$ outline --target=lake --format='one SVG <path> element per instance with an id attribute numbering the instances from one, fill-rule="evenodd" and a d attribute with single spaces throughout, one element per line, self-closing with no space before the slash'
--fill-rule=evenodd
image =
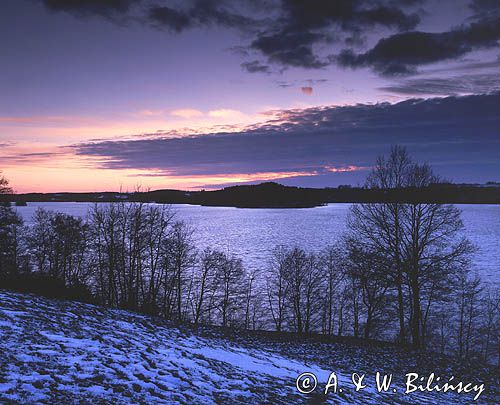
<path id="1" fill-rule="evenodd" d="M 227 207 L 207 207 L 191 205 L 171 205 L 177 217 L 189 223 L 195 230 L 194 236 L 199 249 L 209 246 L 231 252 L 242 258 L 247 268 L 261 268 L 267 265 L 272 248 L 277 245 L 296 245 L 308 250 L 318 251 L 338 239 L 345 229 L 350 204 L 330 204 L 321 207 L 297 209 L 243 209 Z M 478 249 L 473 258 L 473 269 L 479 273 L 484 281 L 494 284 L 500 283 L 500 205 L 473 205 L 464 204 L 458 206 L 462 211 L 462 217 L 465 227 L 465 234 L 474 243 Z M 58 203 L 30 203 L 25 207 L 15 207 L 28 225 L 34 213 L 38 207 L 83 217 L 87 214 L 90 204 L 57 202 Z"/>

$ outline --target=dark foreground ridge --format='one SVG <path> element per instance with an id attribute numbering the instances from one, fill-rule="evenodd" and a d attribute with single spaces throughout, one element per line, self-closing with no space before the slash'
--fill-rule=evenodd
<path id="1" fill-rule="evenodd" d="M 119 201 L 152 202 L 171 204 L 188 204 L 208 206 L 223 206 L 243 208 L 307 208 L 319 206 L 329 203 L 405 202 L 440 203 L 500 204 L 500 183 L 493 183 L 482 185 L 468 185 L 444 183 L 421 188 L 388 189 L 371 189 L 347 186 L 340 186 L 336 188 L 305 188 L 286 186 L 272 182 L 267 182 L 256 185 L 244 185 L 228 187 L 213 191 L 198 191 L 162 190 L 128 193 L 103 192 L 89 193 L 39 193 L 0 195 L 1 201 L 10 201 L 22 205 L 28 202 L 114 202 Z"/>
<path id="2" fill-rule="evenodd" d="M 238 404 L 261 403 L 283 404 L 296 403 L 340 403 L 359 404 L 410 403 L 463 404 L 472 402 L 473 393 L 416 392 L 404 395 L 404 375 L 412 371 L 426 377 L 432 372 L 448 380 L 452 374 L 457 380 L 486 384 L 478 403 L 494 403 L 498 398 L 498 369 L 474 364 L 461 364 L 440 355 L 412 351 L 391 344 L 316 336 L 302 337 L 292 333 L 250 332 L 208 327 L 178 326 L 159 319 L 125 311 L 76 302 L 52 300 L 30 295 L 0 291 L 0 403 L 225 403 Z M 309 395 L 299 394 L 294 386 L 297 376 L 307 370 L 318 376 L 318 390 Z M 374 376 L 377 371 L 393 375 L 396 392 L 378 393 L 375 387 Z M 330 393 L 326 398 L 320 394 L 332 370 L 336 372 L 342 393 Z M 366 388 L 356 393 L 350 381 L 353 372 L 366 375 Z"/>

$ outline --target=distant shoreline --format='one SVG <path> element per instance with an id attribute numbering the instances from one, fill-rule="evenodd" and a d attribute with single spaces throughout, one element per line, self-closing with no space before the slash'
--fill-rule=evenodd
<path id="1" fill-rule="evenodd" d="M 335 188 L 303 188 L 286 186 L 276 183 L 264 183 L 257 185 L 248 185 L 229 187 L 220 190 L 206 191 L 159 190 L 153 191 L 128 193 L 106 192 L 78 193 L 40 193 L 8 194 L 0 196 L 0 202 L 9 202 L 21 205 L 30 202 L 85 202 L 89 203 L 104 202 L 138 202 L 168 204 L 183 204 L 222 207 L 251 208 L 310 208 L 322 206 L 329 203 L 441 203 L 464 204 L 500 204 L 500 184 L 494 183 L 486 185 L 438 184 L 423 188 L 385 189 L 369 189 L 357 187 L 343 186 Z"/>

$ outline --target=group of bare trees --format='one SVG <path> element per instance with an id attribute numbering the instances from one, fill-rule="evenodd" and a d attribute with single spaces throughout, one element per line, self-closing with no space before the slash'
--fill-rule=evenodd
<path id="1" fill-rule="evenodd" d="M 348 222 L 348 230 L 339 241 L 322 251 L 308 252 L 299 247 L 278 246 L 272 249 L 268 263 L 259 269 L 246 270 L 242 260 L 231 253 L 210 248 L 199 250 L 194 241 L 193 229 L 178 219 L 169 207 L 135 203 L 94 204 L 86 219 L 39 209 L 34 216 L 32 225 L 25 228 L 16 212 L 9 206 L 0 206 L 0 281 L 22 274 L 37 274 L 58 282 L 58 286 L 84 291 L 97 302 L 104 305 L 141 311 L 177 321 L 255 329 L 274 329 L 279 332 L 290 331 L 302 334 L 312 333 L 392 340 L 411 344 L 416 348 L 430 347 L 441 352 L 454 352 L 461 357 L 500 358 L 498 290 L 485 288 L 477 277 L 470 273 L 469 262 L 473 248 L 461 232 L 463 227 L 458 208 L 448 204 L 424 203 L 417 200 L 358 204 L 352 206 Z M 367 187 L 383 189 L 418 188 L 440 181 L 429 166 L 414 163 L 403 148 L 395 147 L 388 158 L 380 158 L 367 180 Z M 9 192 L 8 183 L 0 175 L 0 192 Z"/>
<path id="2" fill-rule="evenodd" d="M 86 253 L 86 249 L 88 242 L 88 227 L 81 218 L 77 218 L 66 214 L 42 210 L 38 210 L 35 214 L 33 226 L 25 231 L 25 243 L 31 257 L 32 265 L 37 271 L 50 277 L 61 281 L 64 285 L 75 286 L 85 285 L 90 275 Z"/>
<path id="3" fill-rule="evenodd" d="M 317 253 L 309 253 L 299 248 L 287 248 L 282 246 L 275 248 L 269 266 L 264 273 L 266 309 L 271 326 L 277 331 L 292 331 L 302 333 L 316 332 L 327 335 L 364 337 L 391 341 L 401 339 L 399 312 L 399 291 L 400 287 L 404 304 L 408 303 L 411 307 L 404 306 L 404 334 L 412 336 L 411 330 L 412 314 L 411 285 L 404 272 L 400 286 L 395 275 L 390 274 L 393 264 L 386 254 L 372 251 L 349 238 L 345 238 L 334 245 Z M 494 286 L 489 288 L 481 283 L 479 278 L 460 266 L 452 272 L 445 268 L 446 274 L 440 274 L 438 280 L 431 281 L 434 274 L 428 274 L 430 286 L 421 289 L 421 339 L 416 347 L 427 348 L 444 353 L 453 353 L 462 358 L 477 358 L 496 362 L 500 361 L 500 318 L 499 314 L 500 296 Z"/>
<path id="4" fill-rule="evenodd" d="M 86 221 L 64 214 L 38 209 L 33 219 L 33 225 L 26 230 L 26 239 L 31 258 L 32 270 L 63 282 L 67 287 L 79 287 L 88 289 L 99 303 L 109 306 L 136 310 L 178 321 L 213 323 L 229 326 L 243 322 L 241 315 L 248 281 L 241 260 L 226 253 L 210 249 L 198 253 L 193 241 L 192 230 L 184 222 L 176 220 L 170 207 L 141 204 L 118 203 L 92 206 Z"/>
<path id="5" fill-rule="evenodd" d="M 265 291 L 267 306 L 274 326 L 277 331 L 291 330 L 300 333 L 320 332 L 327 334 L 342 334 L 343 330 L 342 321 L 336 324 L 336 320 L 343 316 L 338 313 L 342 292 L 341 288 L 345 275 L 343 268 L 344 259 L 338 248 L 334 246 L 316 254 L 305 251 L 299 247 L 288 248 L 284 246 L 279 246 L 274 249 L 269 265 L 265 272 Z M 333 330 L 337 325 L 337 331 Z"/>

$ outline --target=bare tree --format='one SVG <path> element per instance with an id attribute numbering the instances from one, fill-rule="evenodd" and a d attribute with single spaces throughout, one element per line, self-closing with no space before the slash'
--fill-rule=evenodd
<path id="1" fill-rule="evenodd" d="M 304 316 L 304 329 L 305 333 L 309 333 L 316 329 L 318 321 L 318 314 L 322 303 L 321 300 L 321 268 L 319 265 L 318 260 L 315 254 L 309 253 L 307 257 L 304 290 L 305 301 Z"/>
<path id="2" fill-rule="evenodd" d="M 39 208 L 36 212 L 34 218 L 34 223 L 28 234 L 28 244 L 36 267 L 38 271 L 62 282 L 66 287 L 76 287 L 86 284 L 90 275 L 89 267 L 86 262 L 88 241 L 88 231 L 87 226 L 81 218 L 77 218 L 66 214 L 47 211 Z"/>
<path id="3" fill-rule="evenodd" d="M 286 252 L 285 267 L 285 272 L 284 274 L 288 292 L 287 296 L 287 300 L 291 309 L 291 315 L 296 333 L 308 333 L 312 331 L 315 325 L 317 319 L 316 315 L 319 311 L 320 295 L 320 272 L 316 257 L 312 254 L 308 254 L 302 249 L 296 247 Z"/>
<path id="4" fill-rule="evenodd" d="M 121 262 L 120 255 L 120 251 L 122 251 L 123 236 L 120 237 L 119 227 L 120 217 L 120 210 L 117 204 L 112 204 L 104 206 L 95 204 L 90 211 L 89 219 L 91 232 L 92 249 L 94 253 L 94 265 L 97 270 L 95 277 L 97 294 L 99 300 L 102 304 L 110 306 L 119 306 L 121 300 L 119 296 L 120 292 L 118 275 Z"/>
<path id="5" fill-rule="evenodd" d="M 344 255 L 339 245 L 334 245 L 327 248 L 321 252 L 318 263 L 322 276 L 322 292 L 321 297 L 322 305 L 323 333 L 330 335 L 334 332 L 334 328 L 336 312 L 336 307 L 341 298 L 341 294 L 345 277 L 344 267 L 345 261 Z"/>
<path id="6" fill-rule="evenodd" d="M 244 291 L 242 287 L 244 284 L 245 273 L 241 259 L 226 256 L 223 265 L 218 268 L 218 277 L 220 282 L 219 287 L 219 308 L 221 316 L 221 325 L 226 328 L 234 318 L 234 316 L 244 301 Z M 233 315 L 233 319 L 231 319 L 231 315 Z"/>
<path id="7" fill-rule="evenodd" d="M 218 282 L 217 277 L 219 268 L 225 264 L 225 255 L 218 251 L 207 248 L 200 254 L 199 264 L 194 275 L 194 285 L 192 298 L 193 304 L 193 313 L 194 323 L 197 325 L 202 318 L 204 313 L 211 313 L 214 300 L 213 297 L 217 289 Z"/>
<path id="8" fill-rule="evenodd" d="M 169 206 L 155 207 L 157 206 L 150 206 L 146 208 L 144 240 L 147 249 L 145 266 L 147 270 L 144 277 L 142 292 L 143 299 L 142 305 L 146 312 L 154 314 L 158 314 L 161 306 L 160 297 L 161 287 L 163 278 L 161 262 L 163 254 L 163 242 L 170 237 L 172 230 L 172 226 L 174 214 Z"/>
<path id="9" fill-rule="evenodd" d="M 481 301 L 480 314 L 482 314 L 481 325 L 478 331 L 481 338 L 482 348 L 482 358 L 487 361 L 489 360 L 493 363 L 500 364 L 500 292 L 498 288 L 491 287 L 485 291 Z"/>
<path id="10" fill-rule="evenodd" d="M 477 324 L 479 312 L 481 288 L 479 277 L 470 278 L 468 274 L 464 272 L 459 275 L 456 285 L 457 289 L 458 307 L 457 343 L 458 355 L 460 358 L 469 357 L 474 338 L 473 333 L 479 329 Z"/>
<path id="11" fill-rule="evenodd" d="M 286 307 L 288 296 L 288 285 L 286 277 L 287 268 L 286 264 L 287 258 L 287 252 L 286 248 L 282 246 L 278 246 L 273 250 L 266 278 L 266 289 L 269 307 L 270 312 L 277 332 L 281 332 L 283 329 L 285 319 Z"/>
<path id="12" fill-rule="evenodd" d="M 304 298 L 303 294 L 305 281 L 305 276 L 307 269 L 307 256 L 306 252 L 298 248 L 295 248 L 287 253 L 285 265 L 286 270 L 285 275 L 285 279 L 288 285 L 289 293 L 288 297 L 291 304 L 293 322 L 295 326 L 295 331 L 302 334 L 304 330 Z"/>
<path id="13" fill-rule="evenodd" d="M 183 299 L 185 293 L 184 289 L 185 283 L 188 278 L 189 270 L 193 267 L 196 262 L 196 252 L 192 237 L 193 231 L 187 224 L 181 221 L 178 221 L 174 223 L 170 237 L 166 239 L 164 247 L 166 256 L 166 260 L 165 264 L 167 268 L 166 275 L 170 272 L 171 278 L 164 281 L 168 282 L 172 282 L 173 286 L 165 285 L 165 288 L 170 289 L 174 293 L 175 299 L 175 311 L 177 320 L 182 321 L 188 300 L 187 298 L 185 304 Z"/>
<path id="14" fill-rule="evenodd" d="M 397 294 L 400 331 L 400 340 L 405 337 L 405 312 L 409 313 L 412 342 L 415 347 L 421 347 L 424 343 L 424 317 L 422 313 L 422 295 L 424 291 L 432 291 L 436 296 L 436 290 L 428 287 L 441 285 L 434 281 L 438 278 L 442 280 L 466 265 L 471 251 L 471 244 L 459 235 L 463 227 L 460 217 L 460 211 L 454 206 L 446 204 L 423 203 L 417 201 L 404 203 L 354 204 L 349 220 L 350 235 L 362 241 L 370 251 L 380 252 L 390 258 L 390 266 L 386 275 L 392 278 Z M 441 181 L 426 164 L 421 165 L 413 163 L 404 148 L 393 147 L 389 159 L 379 158 L 376 165 L 367 182 L 367 186 L 385 189 L 395 189 L 409 187 L 416 189 L 428 187 Z M 408 287 L 409 303 L 407 312 L 403 292 L 403 286 L 406 282 Z"/>
<path id="15" fill-rule="evenodd" d="M 246 273 L 246 282 L 244 291 L 245 297 L 245 329 L 255 329 L 255 315 L 257 307 L 256 302 L 258 295 L 258 291 L 255 285 L 258 275 L 258 273 L 255 269 Z"/>
<path id="16" fill-rule="evenodd" d="M 400 202 L 392 202 L 381 204 L 376 203 L 358 204 L 353 205 L 349 222 L 349 227 L 371 250 L 383 252 L 393 261 L 387 275 L 392 278 L 397 292 L 397 302 L 399 326 L 399 339 L 402 343 L 406 340 L 405 323 L 405 300 L 403 291 L 404 275 L 402 246 L 403 238 L 401 225 L 404 208 L 404 204 Z M 402 189 L 410 185 L 409 180 L 412 162 L 406 149 L 394 145 L 388 158 L 382 156 L 377 159 L 377 163 L 368 177 L 365 186 L 372 189 L 393 190 Z"/>
<path id="17" fill-rule="evenodd" d="M 468 266 L 471 253 L 473 249 L 469 241 L 460 234 L 463 229 L 460 210 L 453 205 L 415 202 L 404 205 L 404 214 L 401 228 L 402 232 L 404 260 L 411 297 L 411 312 L 410 323 L 413 346 L 420 347 L 424 344 L 423 340 L 422 291 L 437 278 L 450 277 L 461 269 Z M 434 175 L 430 166 L 414 164 L 410 171 L 408 183 L 417 188 L 428 187 L 440 181 L 438 177 Z"/>
<path id="18" fill-rule="evenodd" d="M 377 321 L 379 316 L 386 312 L 386 306 L 388 298 L 387 292 L 391 284 L 387 276 L 388 263 L 386 258 L 379 253 L 366 250 L 363 245 L 360 245 L 358 240 L 350 240 L 347 245 L 349 256 L 349 268 L 348 272 L 353 281 L 360 290 L 363 304 L 366 310 L 366 320 L 364 330 L 364 338 L 367 339 L 372 336 L 374 326 Z M 357 326 L 355 326 L 355 336 L 357 336 Z"/>

